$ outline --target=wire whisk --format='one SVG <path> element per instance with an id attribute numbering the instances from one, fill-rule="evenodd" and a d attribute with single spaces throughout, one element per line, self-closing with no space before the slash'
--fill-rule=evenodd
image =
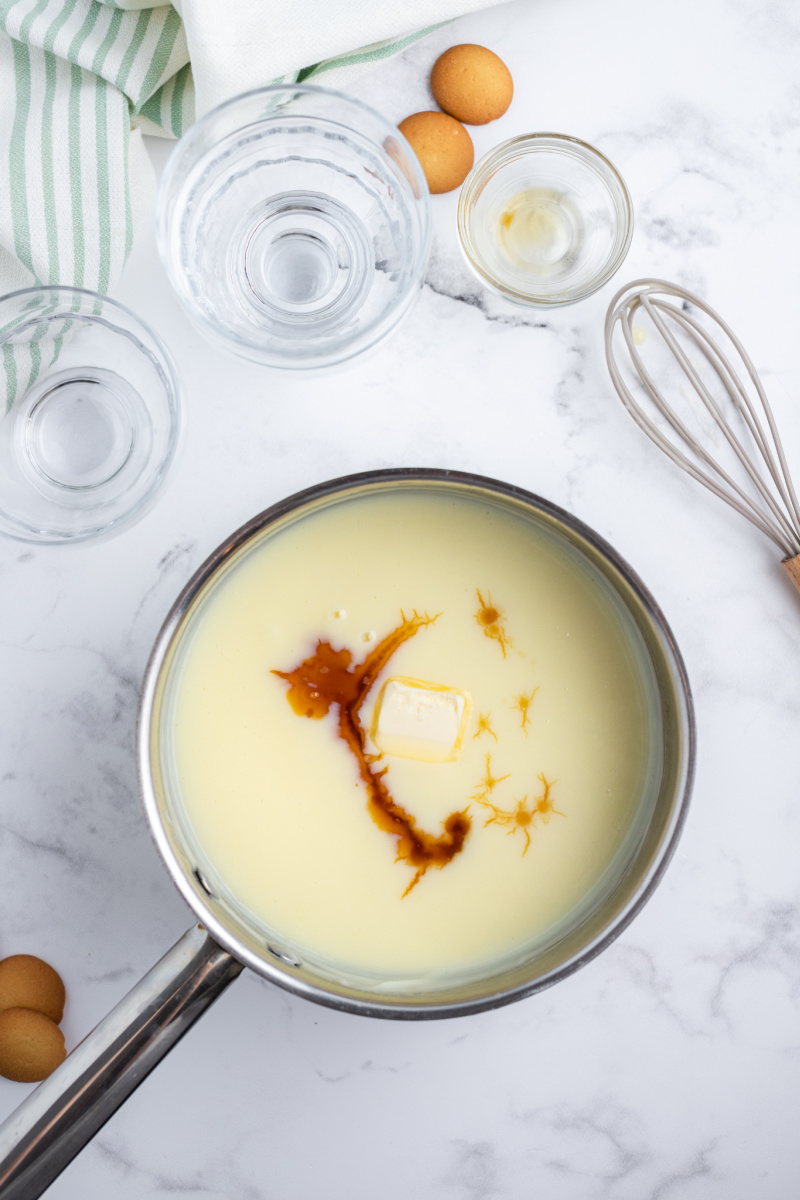
<path id="1" fill-rule="evenodd" d="M 680 286 L 658 279 L 639 279 L 620 290 L 610 303 L 605 326 L 606 356 L 612 382 L 629 413 L 649 437 L 677 465 L 757 527 L 779 547 L 786 572 L 800 591 L 800 508 L 773 413 L 756 370 L 742 344 L 724 320 L 700 298 Z M 648 330 L 634 323 L 645 313 L 658 339 L 646 352 L 648 360 L 662 358 L 663 373 L 669 384 L 669 400 L 644 361 L 642 349 L 649 339 Z M 628 361 L 651 403 L 634 395 L 617 359 L 615 347 L 626 346 Z M 728 470 L 709 450 L 711 441 L 728 454 Z M 699 437 L 689 426 L 701 426 Z"/>

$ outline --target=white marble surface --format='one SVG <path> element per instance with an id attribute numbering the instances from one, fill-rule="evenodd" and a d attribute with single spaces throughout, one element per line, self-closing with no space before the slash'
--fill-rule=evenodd
<path id="1" fill-rule="evenodd" d="M 191 329 L 167 286 L 150 233 L 140 239 L 116 295 L 155 324 L 173 349 L 185 381 L 187 425 L 184 450 L 157 508 L 114 540 L 65 550 L 0 543 L 0 746 L 0 955 L 31 951 L 55 963 L 67 981 L 67 1045 L 74 1046 L 192 921 L 151 846 L 138 796 L 132 748 L 138 688 L 148 652 L 166 610 L 190 573 L 229 531 L 274 500 L 325 478 L 374 467 L 420 465 L 470 469 L 520 484 L 571 510 L 614 544 L 655 593 L 683 649 L 697 705 L 700 761 L 688 825 L 665 880 L 634 925 L 597 960 L 555 988 L 501 1010 L 448 1022 L 381 1023 L 318 1008 L 245 973 L 52 1186 L 52 1200 L 195 1197 L 205 1200 L 405 1200 L 409 1196 L 458 1200 L 795 1200 L 800 1191 L 800 925 L 800 804 L 796 771 L 800 715 L 800 605 L 767 541 L 664 461 L 630 421 L 610 388 L 602 356 L 602 319 L 616 285 L 649 272 L 702 290 L 740 332 L 767 382 L 796 471 L 800 476 L 800 296 L 798 195 L 800 14 L 792 0 L 673 0 L 668 6 L 622 0 L 521 0 L 459 21 L 422 42 L 353 89 L 397 120 L 429 104 L 426 73 L 440 50 L 463 39 L 488 44 L 506 59 L 517 81 L 514 104 L 501 122 L 473 131 L 478 154 L 507 137 L 535 129 L 569 132 L 598 145 L 620 167 L 635 197 L 636 230 L 630 256 L 612 285 L 576 308 L 526 314 L 488 299 L 461 265 L 454 232 L 455 195 L 434 198 L 435 248 L 424 291 L 402 330 L 380 352 L 341 375 L 311 382 L 271 375 L 211 351 Z M 0 1119 L 30 1090 L 0 1079 Z"/>

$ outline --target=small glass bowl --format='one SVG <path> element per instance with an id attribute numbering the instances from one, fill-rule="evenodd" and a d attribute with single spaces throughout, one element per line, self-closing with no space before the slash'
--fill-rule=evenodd
<path id="1" fill-rule="evenodd" d="M 573 303 L 594 293 L 613 276 L 628 252 L 633 230 L 633 208 L 628 190 L 618 171 L 600 152 L 576 138 L 551 132 L 520 136 L 499 145 L 476 164 L 462 187 L 458 209 L 458 228 L 461 245 L 469 266 L 486 286 L 509 301 L 523 306 L 552 307 Z"/>
<path id="2" fill-rule="evenodd" d="M 335 366 L 372 347 L 397 325 L 420 290 L 430 243 L 429 193 L 421 167 L 407 142 L 392 124 L 362 102 L 313 85 L 293 84 L 262 88 L 227 101 L 199 120 L 176 145 L 162 178 L 157 207 L 157 241 L 167 274 L 187 312 L 203 333 L 231 352 L 266 366 L 305 370 Z"/>
<path id="3" fill-rule="evenodd" d="M 54 544 L 74 542 L 107 533 L 146 510 L 174 458 L 179 428 L 179 385 L 170 356 L 155 334 L 126 308 L 104 296 L 83 289 L 45 286 L 19 291 L 0 298 L 0 532 L 23 541 Z"/>

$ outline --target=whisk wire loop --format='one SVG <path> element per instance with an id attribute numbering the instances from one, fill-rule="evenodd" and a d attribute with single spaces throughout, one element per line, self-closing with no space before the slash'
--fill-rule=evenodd
<path id="1" fill-rule="evenodd" d="M 718 485 L 714 477 L 705 472 L 689 459 L 666 437 L 641 409 L 619 373 L 615 364 L 609 364 L 612 380 L 630 415 L 655 444 L 678 466 L 693 478 L 755 525 L 768 537 L 773 538 L 773 531 L 749 498 L 724 470 L 713 463 L 713 469 L 728 485 L 730 489 L 741 497 L 742 504 Z M 659 396 L 645 367 L 641 364 L 639 372 L 643 384 L 651 395 Z M 630 331 L 626 323 L 623 327 L 627 343 L 633 345 Z M 664 416 L 671 420 L 672 411 L 666 403 Z M 674 424 L 679 434 L 683 427 L 677 416 Z M 710 462 L 707 456 L 701 452 L 698 456 Z"/>
<path id="2" fill-rule="evenodd" d="M 648 436 L 677 465 L 773 540 L 789 560 L 800 553 L 800 508 L 775 420 L 760 378 L 744 347 L 725 321 L 700 298 L 680 286 L 656 279 L 639 279 L 619 291 L 609 306 L 605 330 L 606 355 L 611 379 L 628 412 Z M 638 308 L 642 308 L 741 467 L 755 492 L 755 497 L 741 486 L 693 433 L 663 393 L 646 366 L 635 339 L 633 321 Z M 746 446 L 676 333 L 695 346 L 721 384 L 754 445 Z M 679 445 L 658 426 L 629 387 L 615 356 L 614 334 L 619 324 L 631 366 L 653 406 L 677 437 Z M 734 349 L 750 383 L 746 382 L 715 337 L 720 330 Z M 706 324 L 696 318 L 695 311 L 706 316 Z M 750 384 L 757 398 L 754 402 Z"/>
<path id="3" fill-rule="evenodd" d="M 745 422 L 764 459 L 770 474 L 787 508 L 791 510 L 795 519 L 800 523 L 800 509 L 793 487 L 772 411 L 757 372 L 742 344 L 722 319 L 709 306 L 707 310 L 717 320 L 734 346 L 747 371 L 756 390 L 766 418 L 780 465 L 776 464 L 772 451 L 746 387 L 735 370 L 705 329 L 691 314 L 662 302 L 656 302 L 656 307 L 670 312 L 673 318 L 697 343 L 717 371 Z M 730 431 L 715 401 L 709 397 L 711 411 L 718 425 L 727 436 Z M 653 305 L 651 298 L 643 297 L 643 305 L 650 311 Z M 698 390 L 702 383 L 693 371 L 692 377 Z M 754 475 L 758 478 L 757 468 L 750 462 Z M 746 453 L 736 439 L 742 454 Z M 703 389 L 704 398 L 710 395 Z M 681 348 L 675 343 L 677 354 Z"/>
<path id="4" fill-rule="evenodd" d="M 654 310 L 669 312 L 672 318 L 692 339 L 714 368 L 743 419 L 785 504 L 789 506 L 771 451 L 748 394 L 737 372 L 699 322 L 674 306 L 658 302 L 654 304 L 643 298 L 643 304 L 686 374 L 688 379 L 780 526 L 786 538 L 791 541 L 794 530 L 761 477 L 755 464 L 692 363 L 661 317 Z M 719 474 L 757 516 L 761 511 L 746 494 L 708 454 L 700 443 L 696 443 L 695 452 Z M 687 441 L 694 440 L 673 412 L 673 422 Z M 758 380 L 753 369 L 750 378 Z M 665 410 L 670 407 L 664 399 Z"/>
<path id="5" fill-rule="evenodd" d="M 705 472 L 683 454 L 658 428 L 634 399 L 632 394 L 622 378 L 615 361 L 609 362 L 612 379 L 626 407 L 637 423 L 658 447 L 677 465 L 721 499 L 729 503 L 768 536 L 772 537 L 772 531 L 750 498 L 723 469 L 711 459 L 702 446 L 698 444 L 657 388 L 639 355 L 633 339 L 631 318 L 622 322 L 624 336 L 641 381 L 652 398 L 655 405 L 678 433 L 691 446 L 697 457 L 711 466 L 712 470 L 726 482 L 731 490 L 741 498 L 741 504 L 720 487 L 714 478 Z"/>

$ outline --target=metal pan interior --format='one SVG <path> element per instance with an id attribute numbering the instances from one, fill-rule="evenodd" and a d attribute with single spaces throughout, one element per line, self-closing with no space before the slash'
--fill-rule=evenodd
<path id="1" fill-rule="evenodd" d="M 691 696 L 679 652 L 657 605 L 630 568 L 603 540 L 564 511 L 521 489 L 469 474 L 412 469 L 377 472 L 335 480 L 285 500 L 249 522 L 215 552 L 189 582 L 165 622 L 147 669 L 140 714 L 139 766 L 146 811 L 156 844 L 180 891 L 213 937 L 245 964 L 287 989 L 333 1007 L 375 1016 L 409 1018 L 453 1016 L 503 1004 L 554 983 L 594 957 L 622 931 L 651 894 L 673 852 L 685 815 L 692 778 L 694 731 Z M 606 870 L 565 919 L 514 952 L 457 970 L 428 971 L 418 977 L 354 969 L 301 945 L 253 915 L 222 879 L 195 834 L 184 805 L 173 750 L 176 694 L 185 657 L 194 635 L 230 573 L 282 532 L 332 506 L 368 503 L 372 496 L 402 492 L 488 506 L 523 520 L 570 557 L 603 604 L 614 609 L 640 677 L 650 736 L 649 758 L 635 814 Z"/>

